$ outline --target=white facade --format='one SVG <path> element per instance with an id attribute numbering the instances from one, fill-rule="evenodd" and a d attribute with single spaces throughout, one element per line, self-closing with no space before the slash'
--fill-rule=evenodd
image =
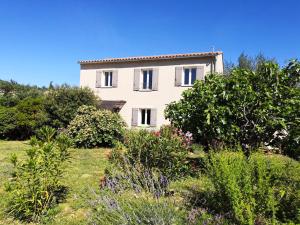
<path id="1" fill-rule="evenodd" d="M 129 127 L 149 127 L 158 128 L 164 124 L 168 124 L 168 122 L 164 117 L 164 112 L 166 105 L 173 101 L 179 100 L 183 91 L 190 87 L 194 79 L 203 79 L 206 74 L 213 72 L 223 73 L 223 56 L 222 52 L 214 52 L 212 53 L 198 53 L 149 57 L 122 58 L 116 59 L 109 59 L 89 61 L 80 61 L 80 86 L 90 88 L 99 96 L 102 101 L 125 101 L 119 112 Z"/>

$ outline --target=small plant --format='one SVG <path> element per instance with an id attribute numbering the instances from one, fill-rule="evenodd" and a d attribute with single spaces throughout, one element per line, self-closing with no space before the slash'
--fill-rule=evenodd
<path id="1" fill-rule="evenodd" d="M 77 147 L 81 147 L 90 148 L 104 146 L 112 146 L 115 141 L 121 139 L 124 133 L 125 123 L 122 119 L 119 114 L 106 110 L 98 110 L 92 106 L 83 106 L 78 109 L 77 114 L 70 124 L 67 129 L 67 134 L 74 142 Z"/>
<path id="2" fill-rule="evenodd" d="M 55 129 L 47 127 L 40 130 L 39 133 L 42 134 L 41 139 L 34 137 L 30 140 L 31 147 L 26 150 L 26 158 L 21 160 L 17 159 L 16 155 L 11 156 L 11 161 L 13 165 L 13 169 L 12 178 L 5 188 L 9 194 L 8 212 L 16 218 L 26 221 L 38 221 L 42 215 L 44 215 L 51 206 L 60 200 L 66 189 L 61 183 L 61 179 L 64 172 L 64 163 L 68 160 L 70 156 L 68 148 L 70 147 L 71 143 L 64 134 L 54 138 Z"/>

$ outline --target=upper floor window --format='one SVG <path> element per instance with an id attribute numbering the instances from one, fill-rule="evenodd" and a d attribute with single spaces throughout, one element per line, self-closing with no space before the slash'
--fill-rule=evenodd
<path id="1" fill-rule="evenodd" d="M 112 87 L 112 82 L 113 72 L 111 71 L 105 71 L 104 74 L 104 85 L 102 86 L 107 87 Z"/>
<path id="2" fill-rule="evenodd" d="M 152 83 L 153 71 L 151 70 L 143 70 L 142 73 L 143 71 L 142 87 L 142 89 L 151 90 L 152 88 Z"/>
<path id="3" fill-rule="evenodd" d="M 181 85 L 188 86 L 192 86 L 196 79 L 196 68 L 184 68 L 183 79 L 182 78 L 183 82 L 183 84 Z"/>

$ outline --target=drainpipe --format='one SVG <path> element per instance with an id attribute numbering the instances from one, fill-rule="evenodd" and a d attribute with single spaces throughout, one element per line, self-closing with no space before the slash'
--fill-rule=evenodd
<path id="1" fill-rule="evenodd" d="M 211 74 L 216 72 L 216 57 L 213 57 L 211 63 Z"/>

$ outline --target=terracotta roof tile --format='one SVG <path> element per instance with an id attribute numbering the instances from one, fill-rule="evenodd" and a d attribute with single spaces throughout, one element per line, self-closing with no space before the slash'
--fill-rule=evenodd
<path id="1" fill-rule="evenodd" d="M 81 64 L 86 64 L 113 63 L 130 62 L 145 61 L 164 60 L 176 59 L 193 58 L 205 57 L 214 56 L 221 54 L 224 54 L 220 51 L 215 51 L 217 52 L 199 52 L 195 53 L 175 54 L 160 55 L 154 56 L 139 56 L 135 57 L 115 58 L 110 58 L 94 60 L 82 60 L 77 63 Z"/>

